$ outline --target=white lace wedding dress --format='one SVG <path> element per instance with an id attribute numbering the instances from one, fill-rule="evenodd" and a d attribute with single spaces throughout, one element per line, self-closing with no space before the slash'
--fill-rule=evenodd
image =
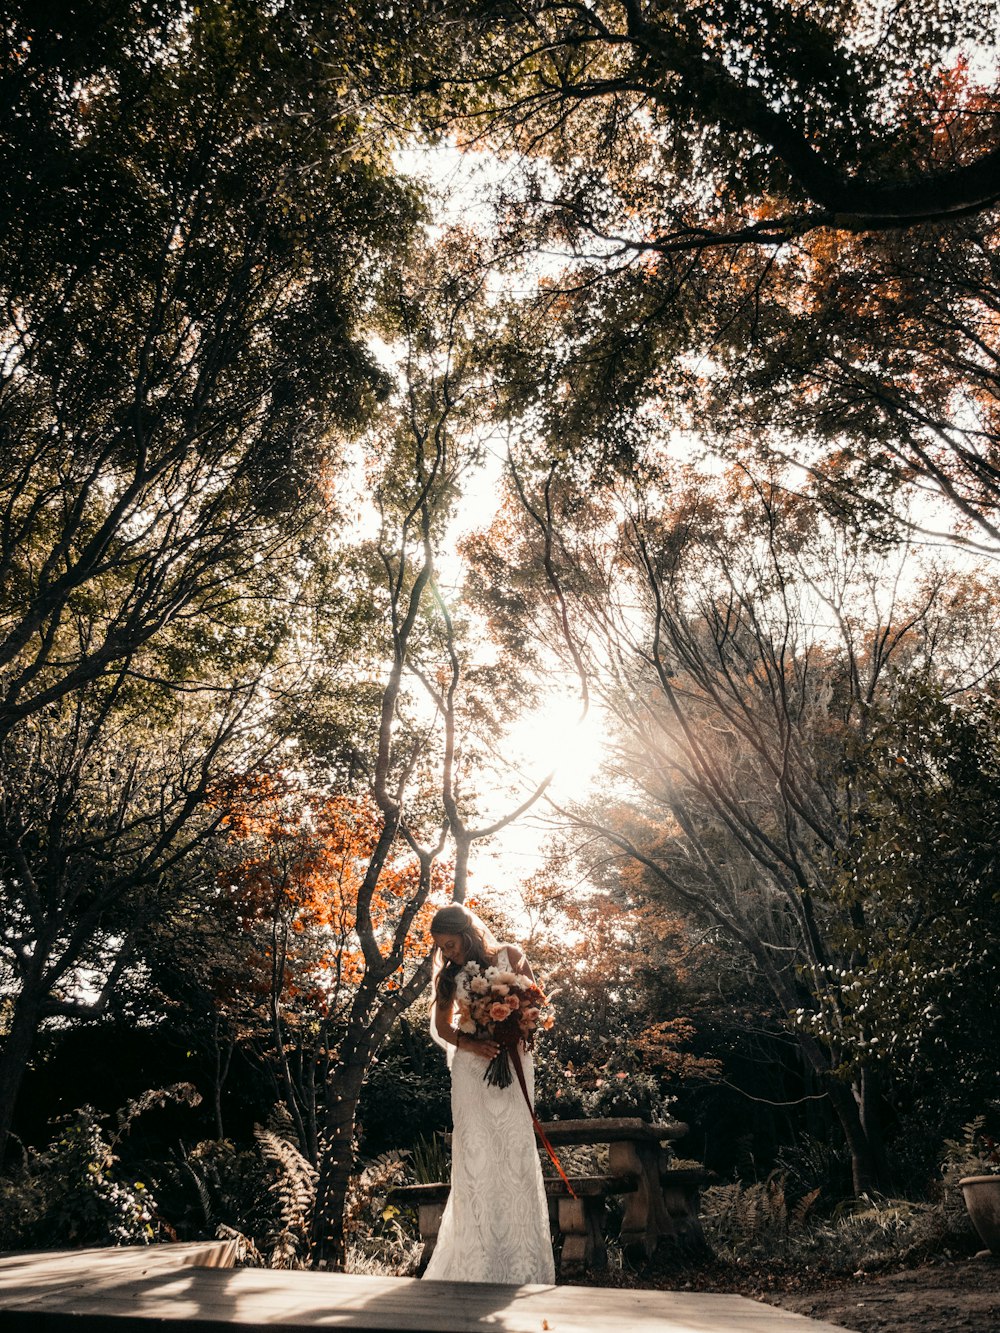
<path id="1" fill-rule="evenodd" d="M 451 1064 L 453 1128 L 451 1189 L 434 1250 L 423 1278 L 471 1282 L 518 1284 L 554 1282 L 554 1264 L 545 1194 L 532 1121 L 518 1080 L 503 1090 L 484 1082 L 486 1063 L 481 1056 L 457 1050 Z M 520 1053 L 529 1094 L 533 1097 L 533 1066 L 530 1054 Z M 511 967 L 504 947 L 498 955 L 499 967 Z"/>

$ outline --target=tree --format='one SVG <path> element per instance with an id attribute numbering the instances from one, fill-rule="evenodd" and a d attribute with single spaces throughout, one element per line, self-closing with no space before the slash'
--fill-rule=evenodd
<path id="1" fill-rule="evenodd" d="M 6 1139 L 24 1074 L 41 1024 L 98 1017 L 111 1006 L 124 974 L 141 959 L 143 941 L 153 922 L 180 913 L 196 894 L 183 885 L 185 874 L 201 885 L 197 858 L 217 823 L 207 806 L 218 772 L 257 747 L 256 690 L 245 682 L 174 693 L 140 681 L 139 659 L 132 658 L 133 670 L 78 691 L 21 724 L 0 748 L 0 874 L 4 903 L 0 947 L 10 1008 L 0 1066 L 0 1138 Z"/>
<path id="2" fill-rule="evenodd" d="M 872 909 L 865 891 L 845 896 L 842 877 L 853 869 L 860 830 L 875 798 L 855 755 L 871 741 L 874 714 L 890 718 L 905 679 L 928 672 L 953 685 L 973 682 L 996 653 L 995 630 L 973 637 L 951 619 L 951 598 L 961 593 L 939 572 L 906 596 L 890 593 L 901 552 L 875 553 L 848 526 L 834 527 L 777 483 L 734 472 L 715 485 L 646 471 L 637 493 L 596 493 L 571 472 L 565 494 L 551 466 L 531 475 L 522 463 L 517 485 L 526 512 L 520 549 L 505 536 L 502 558 L 493 550 L 493 576 L 503 590 L 523 581 L 544 546 L 553 551 L 566 617 L 542 603 L 538 615 L 553 645 L 571 625 L 574 659 L 581 660 L 618 729 L 617 779 L 635 796 L 619 810 L 566 810 L 574 825 L 628 855 L 644 868 L 648 891 L 728 936 L 750 955 L 796 1035 L 802 1058 L 835 1107 L 853 1158 L 855 1187 L 860 1193 L 883 1179 L 881 1064 L 870 1058 L 868 1019 L 856 1011 L 847 978 L 864 974 L 895 926 Z M 671 477 L 670 509 L 660 488 Z M 843 1033 L 854 1033 L 848 1057 Z"/>
<path id="3" fill-rule="evenodd" d="M 429 956 L 413 972 L 404 967 L 450 839 L 456 850 L 451 892 L 460 901 L 465 895 L 470 847 L 516 818 L 540 795 L 546 780 L 513 795 L 504 814 L 484 815 L 476 780 L 524 696 L 518 664 L 484 655 L 482 629 L 470 614 L 459 618 L 442 573 L 442 555 L 467 474 L 481 462 L 483 434 L 490 428 L 489 360 L 483 353 L 489 318 L 486 290 L 488 272 L 474 235 L 460 229 L 423 248 L 414 246 L 405 269 L 385 299 L 387 344 L 397 370 L 397 386 L 372 421 L 364 443 L 367 478 L 379 522 L 377 537 L 359 547 L 353 560 L 357 594 L 374 609 L 367 656 L 345 665 L 347 680 L 379 683 L 370 693 L 370 711 L 352 737 L 335 723 L 333 749 L 341 751 L 337 769 L 366 789 L 376 820 L 373 842 L 354 894 L 353 921 L 357 970 L 336 1054 L 327 1074 L 320 1134 L 323 1143 L 313 1235 L 315 1262 L 338 1266 L 344 1259 L 343 1208 L 354 1159 L 354 1133 L 358 1102 L 368 1069 L 397 1018 L 417 999 L 430 977 Z M 399 864 L 411 867 L 389 925 L 378 919 Z M 313 718 L 310 734 L 321 737 L 321 722 Z"/>
<path id="4" fill-rule="evenodd" d="M 195 634 L 226 613 L 226 584 L 245 577 L 295 537 L 302 541 L 318 511 L 317 472 L 333 460 L 333 431 L 359 424 L 384 380 L 359 336 L 370 309 L 370 273 L 395 253 L 417 213 L 415 196 L 358 147 L 361 127 L 322 99 L 311 43 L 321 37 L 309 12 L 211 4 L 191 13 L 179 5 L 150 10 L 140 4 L 115 7 L 103 24 L 69 9 L 44 17 L 33 7 L 16 7 L 6 36 L 17 55 L 7 65 L 6 94 L 20 109 L 5 123 L 0 274 L 5 326 L 0 423 L 7 463 L 0 491 L 0 565 L 4 578 L 4 629 L 0 644 L 0 737 L 31 715 L 106 674 L 170 624 Z M 75 644 L 66 622 L 89 606 L 87 632 Z"/>
<path id="5" fill-rule="evenodd" d="M 915 87 L 924 92 L 949 54 L 992 40 L 989 6 L 937 3 L 916 13 L 897 10 L 886 20 L 872 10 L 837 4 L 806 12 L 773 3 L 651 6 L 634 0 L 602 0 L 589 6 L 541 0 L 515 5 L 471 6 L 460 0 L 451 6 L 415 5 L 395 22 L 396 37 L 409 56 L 403 88 L 423 95 L 425 115 L 495 140 L 506 134 L 515 146 L 552 158 L 578 188 L 559 191 L 557 207 L 600 239 L 606 236 L 607 204 L 621 180 L 644 200 L 656 195 L 661 226 L 644 238 L 645 249 L 694 250 L 719 244 L 778 243 L 818 226 L 855 230 L 904 225 L 981 210 L 996 202 L 1000 147 L 970 111 L 962 122 L 957 155 L 945 163 L 935 155 L 938 120 L 931 105 L 922 118 L 905 114 Z M 632 176 L 637 156 L 651 160 L 647 194 Z M 763 216 L 744 205 L 761 192 L 771 205 Z M 664 187 L 672 176 L 689 187 L 672 201 Z M 724 189 L 696 191 L 694 173 Z M 602 186 L 589 201 L 582 186 L 589 181 Z"/>
<path id="6" fill-rule="evenodd" d="M 1000 472 L 998 464 L 996 225 L 988 216 L 909 234 L 833 240 L 789 259 L 784 286 L 757 319 L 752 348 L 726 356 L 726 367 L 702 382 L 706 437 L 724 451 L 757 461 L 767 455 L 796 459 L 800 469 L 790 483 L 809 491 L 817 501 L 877 531 L 906 523 L 924 535 L 995 556 L 1000 538 Z M 902 485 L 915 497 L 909 512 L 902 516 L 893 496 Z"/>
<path id="7" fill-rule="evenodd" d="M 344 434 L 357 427 L 386 381 L 362 339 L 373 313 L 372 278 L 399 252 L 419 213 L 417 197 L 363 141 L 363 128 L 318 77 L 318 54 L 331 34 L 309 6 L 147 4 L 138 1 L 101 9 L 15 5 L 4 19 L 3 97 L 10 108 L 0 141 L 0 292 L 4 347 L 0 370 L 0 756 L 3 764 L 2 877 L 5 960 L 14 994 L 0 1111 L 0 1145 L 38 1022 L 94 1011 L 73 975 L 91 970 L 98 1009 L 107 1002 L 166 883 L 214 823 L 203 802 L 222 772 L 260 762 L 274 745 L 275 698 L 293 690 L 292 670 L 281 652 L 302 602 L 330 573 L 324 534 L 337 515 L 327 477 Z"/>
<path id="8" fill-rule="evenodd" d="M 555 999 L 558 1021 L 547 1037 L 537 1072 L 537 1094 L 542 1114 L 568 1118 L 589 1115 L 641 1115 L 660 1120 L 676 1094 L 697 1081 L 711 1081 L 720 1071 L 719 1061 L 685 1050 L 697 1032 L 686 1007 L 698 996 L 699 978 L 713 974 L 717 960 L 681 915 L 668 913 L 646 899 L 627 859 L 608 855 L 605 842 L 586 838 L 576 854 L 567 845 L 558 845 L 521 888 L 522 905 L 530 923 L 527 943 L 534 965 Z"/>
<path id="9" fill-rule="evenodd" d="M 321 1158 L 320 1120 L 350 1010 L 366 969 L 357 931 L 359 896 L 382 826 L 374 804 L 367 797 L 320 795 L 287 778 L 265 775 L 236 787 L 225 798 L 223 819 L 235 856 L 221 870 L 221 882 L 234 910 L 234 925 L 244 936 L 244 968 L 221 979 L 215 997 L 222 1014 L 271 1077 L 275 1098 L 287 1107 L 303 1153 L 314 1166 Z M 384 983 L 387 994 L 406 985 L 430 948 L 428 928 L 433 909 L 422 884 L 420 862 L 406 846 L 395 845 L 383 867 L 369 905 L 372 932 L 381 941 L 395 937 L 401 914 L 416 896 L 423 899 L 403 940 L 400 965 Z M 446 900 L 450 884 L 449 867 L 441 860 L 432 865 L 429 891 L 437 902 Z"/>
<path id="10" fill-rule="evenodd" d="M 890 704 L 874 708 L 867 742 L 850 758 L 860 786 L 868 791 L 854 841 L 834 889 L 834 898 L 847 916 L 838 945 L 851 962 L 837 983 L 847 1002 L 837 1044 L 844 1067 L 862 1060 L 879 1065 L 902 1130 L 900 1156 L 928 1174 L 936 1166 L 942 1142 L 998 1096 L 992 1003 L 983 1004 L 1000 986 L 1000 941 L 997 936 L 997 710 L 996 687 L 957 693 L 930 674 L 905 683 Z M 860 940 L 858 921 L 866 923 L 865 938 Z"/>
<path id="11" fill-rule="evenodd" d="M 518 303 L 509 369 L 512 405 L 559 449 L 587 450 L 628 465 L 662 423 L 733 458 L 779 451 L 807 468 L 819 497 L 874 523 L 899 522 L 886 497 L 901 485 L 919 487 L 946 504 L 910 513 L 910 521 L 969 544 L 997 547 L 995 231 L 1000 157 L 994 24 L 989 5 L 942 3 L 881 10 L 875 6 L 762 4 L 654 5 L 627 0 L 475 6 L 411 6 L 399 19 L 400 96 L 382 114 L 455 134 L 461 144 L 492 150 L 505 162 L 496 210 L 509 252 L 521 260 L 546 256 L 536 301 Z M 562 272 L 552 275 L 552 254 L 564 257 Z"/>

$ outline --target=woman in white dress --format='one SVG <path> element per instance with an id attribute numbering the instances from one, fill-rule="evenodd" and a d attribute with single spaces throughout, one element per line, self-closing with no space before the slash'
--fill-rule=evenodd
<path id="1" fill-rule="evenodd" d="M 462 969 L 468 961 L 532 976 L 530 967 L 518 945 L 499 945 L 482 921 L 466 908 L 454 903 L 436 914 L 430 927 L 435 946 L 435 972 L 431 1022 L 432 1035 L 446 1049 L 451 1069 L 453 1126 L 451 1189 L 425 1279 L 516 1284 L 554 1282 L 554 1265 L 544 1187 L 529 1109 L 517 1080 L 502 1089 L 484 1081 L 487 1064 L 500 1051 L 497 1042 L 461 1032 L 455 1023 L 455 996 Z M 530 1053 L 522 1048 L 521 1059 L 529 1094 L 533 1099 L 533 1066 Z"/>

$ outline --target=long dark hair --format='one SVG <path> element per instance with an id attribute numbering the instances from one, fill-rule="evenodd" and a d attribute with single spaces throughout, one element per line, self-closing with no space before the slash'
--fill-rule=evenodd
<path id="1" fill-rule="evenodd" d="M 431 935 L 453 935 L 461 937 L 464 945 L 465 957 L 462 963 L 444 960 L 440 950 L 435 948 L 435 996 L 438 1003 L 453 1000 L 456 988 L 456 979 L 465 961 L 475 961 L 484 967 L 494 963 L 498 945 L 488 927 L 473 913 L 461 904 L 453 903 L 437 911 L 431 923 L 430 930 Z"/>

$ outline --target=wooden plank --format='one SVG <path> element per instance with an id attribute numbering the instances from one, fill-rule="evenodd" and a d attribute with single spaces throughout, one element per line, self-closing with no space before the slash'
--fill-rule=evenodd
<path id="1" fill-rule="evenodd" d="M 79 1271 L 93 1261 L 118 1265 L 133 1263 L 144 1265 L 149 1263 L 177 1267 L 233 1267 L 238 1251 L 238 1241 L 228 1240 L 189 1242 L 166 1242 L 144 1245 L 101 1247 L 65 1250 L 0 1251 L 0 1274 L 17 1271 L 25 1266 L 41 1271 L 57 1270 L 68 1266 Z"/>
<path id="2" fill-rule="evenodd" d="M 134 1254 L 116 1257 L 113 1251 L 71 1255 L 20 1256 L 0 1262 L 0 1303 L 5 1327 L 34 1333 L 150 1333 L 153 1327 L 176 1329 L 178 1333 L 230 1333 L 234 1331 L 352 1329 L 376 1333 L 560 1333 L 790 1333 L 835 1333 L 834 1326 L 736 1296 L 564 1286 L 496 1286 L 302 1272 L 176 1268 L 172 1258 L 157 1255 L 151 1246 L 145 1266 L 137 1269 Z"/>
<path id="3" fill-rule="evenodd" d="M 26 1282 L 59 1285 L 92 1274 L 125 1276 L 128 1272 L 167 1271 L 195 1268 L 233 1268 L 237 1257 L 239 1243 L 235 1240 L 199 1242 L 169 1242 L 143 1246 L 102 1247 L 89 1249 L 21 1252 L 0 1252 L 0 1309 L 4 1293 Z"/>

